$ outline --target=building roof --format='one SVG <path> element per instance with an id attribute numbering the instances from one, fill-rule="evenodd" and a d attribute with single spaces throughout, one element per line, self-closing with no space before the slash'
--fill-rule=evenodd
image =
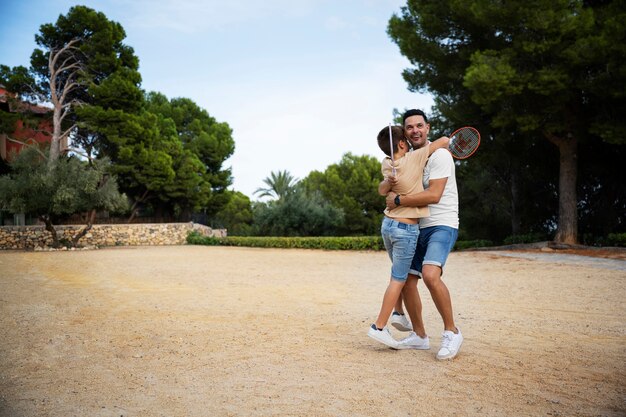
<path id="1" fill-rule="evenodd" d="M 15 94 L 11 93 L 0 83 L 0 103 L 8 103 L 8 110 L 13 113 L 24 113 L 45 114 L 53 110 L 52 108 L 38 104 L 28 102 L 22 100 L 16 99 Z"/>

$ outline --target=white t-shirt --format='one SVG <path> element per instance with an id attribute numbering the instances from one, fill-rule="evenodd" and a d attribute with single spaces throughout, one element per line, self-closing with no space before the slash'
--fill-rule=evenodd
<path id="1" fill-rule="evenodd" d="M 430 216 L 420 219 L 419 227 L 424 228 L 434 226 L 447 226 L 458 229 L 459 225 L 458 210 L 458 193 L 455 174 L 455 164 L 450 152 L 444 149 L 437 149 L 430 157 L 424 170 L 423 181 L 424 188 L 428 188 L 429 181 L 436 179 L 447 178 L 445 188 L 438 204 L 429 204 Z"/>

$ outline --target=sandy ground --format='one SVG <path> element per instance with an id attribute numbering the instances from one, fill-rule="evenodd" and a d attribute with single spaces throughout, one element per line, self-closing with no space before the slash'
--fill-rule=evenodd
<path id="1" fill-rule="evenodd" d="M 525 416 L 626 416 L 626 261 L 596 262 L 572 262 L 546 254 L 536 257 L 515 258 L 511 252 L 453 252 L 444 275 L 454 301 L 455 319 L 466 337 L 460 355 L 452 361 L 436 361 L 442 324 L 426 288 L 421 284 L 426 326 L 431 336 L 431 351 L 393 351 L 366 337 L 367 328 L 377 314 L 387 282 L 389 263 L 384 252 L 337 252 L 190 246 L 109 249 L 74 252 L 0 252 L 0 416 Z"/>

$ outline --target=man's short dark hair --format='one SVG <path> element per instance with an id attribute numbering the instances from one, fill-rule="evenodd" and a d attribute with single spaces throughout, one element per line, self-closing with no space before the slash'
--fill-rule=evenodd
<path id="1" fill-rule="evenodd" d="M 407 118 L 408 118 L 412 116 L 421 116 L 423 117 L 425 122 L 428 123 L 428 120 L 426 115 L 422 110 L 416 109 L 411 109 L 406 111 L 403 115 L 403 126 L 405 123 Z"/>

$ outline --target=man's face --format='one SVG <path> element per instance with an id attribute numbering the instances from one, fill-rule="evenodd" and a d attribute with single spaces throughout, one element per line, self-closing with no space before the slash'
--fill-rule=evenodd
<path id="1" fill-rule="evenodd" d="M 406 137 L 411 143 L 414 149 L 421 148 L 426 144 L 427 138 L 429 132 L 430 126 L 424 119 L 422 115 L 416 115 L 408 117 L 405 121 L 404 126 L 404 132 Z"/>

